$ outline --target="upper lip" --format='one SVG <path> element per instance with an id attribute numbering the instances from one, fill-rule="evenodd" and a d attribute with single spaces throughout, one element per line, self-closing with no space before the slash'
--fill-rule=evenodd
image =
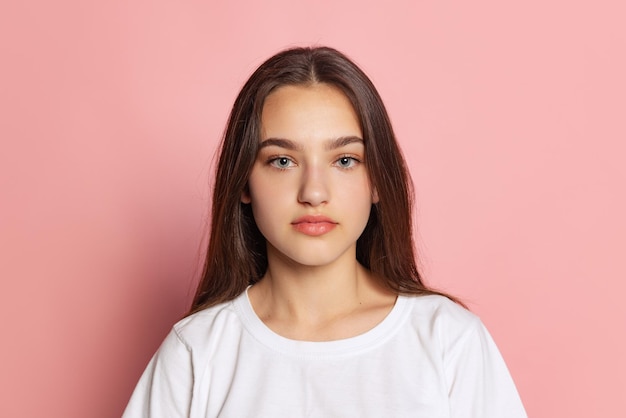
<path id="1" fill-rule="evenodd" d="M 320 215 L 306 215 L 298 218 L 291 222 L 293 223 L 291 224 L 310 223 L 337 223 L 337 222 L 330 218 L 326 216 Z"/>

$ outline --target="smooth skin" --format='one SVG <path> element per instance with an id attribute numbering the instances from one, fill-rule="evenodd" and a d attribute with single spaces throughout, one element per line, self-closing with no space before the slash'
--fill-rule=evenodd
<path id="1" fill-rule="evenodd" d="M 397 296 L 379 285 L 379 281 L 356 261 L 356 242 L 366 225 L 372 205 L 379 198 L 371 188 L 365 162 L 365 148 L 357 116 L 347 97 L 335 87 L 321 83 L 302 86 L 282 86 L 266 98 L 262 114 L 261 146 L 250 176 L 247 189 L 241 197 L 242 203 L 251 204 L 256 223 L 267 241 L 268 269 L 264 277 L 249 290 L 249 298 L 256 313 L 271 330 L 286 338 L 308 341 L 326 341 L 343 339 L 362 334 L 380 323 L 393 307 Z"/>

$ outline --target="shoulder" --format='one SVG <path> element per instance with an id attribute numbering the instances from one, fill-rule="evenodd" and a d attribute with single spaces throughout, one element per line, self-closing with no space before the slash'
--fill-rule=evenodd
<path id="1" fill-rule="evenodd" d="M 150 416 L 157 415 L 161 417 L 190 416 L 190 409 L 194 395 L 196 379 L 202 380 L 203 374 L 209 370 L 206 366 L 220 346 L 228 345 L 237 339 L 237 330 L 243 329 L 233 301 L 229 301 L 206 309 L 184 318 L 174 325 L 151 360 L 139 382 L 125 412 L 124 417 L 147 416 L 146 411 L 150 410 Z"/>
<path id="2" fill-rule="evenodd" d="M 427 295 L 423 296 L 400 296 L 407 307 L 409 328 L 436 344 L 443 350 L 449 349 L 457 345 L 470 336 L 484 332 L 484 327 L 479 317 L 465 308 L 444 296 L 436 295 Z"/>
<path id="3" fill-rule="evenodd" d="M 444 296 L 436 295 L 425 295 L 423 296 L 401 296 L 405 301 L 409 308 L 411 318 L 422 322 L 426 321 L 433 325 L 438 324 L 444 324 L 449 327 L 465 329 L 474 325 L 480 323 L 480 318 L 465 308 Z"/>
<path id="4" fill-rule="evenodd" d="M 240 296 L 235 299 L 207 308 L 182 319 L 173 326 L 171 334 L 174 334 L 180 342 L 186 346 L 189 350 L 193 350 L 194 347 L 203 346 L 209 341 L 214 341 L 225 334 L 241 331 L 243 325 L 241 319 L 236 307 L 237 300 L 242 297 Z"/>
<path id="5" fill-rule="evenodd" d="M 447 384 L 452 415 L 459 416 L 502 417 L 526 417 L 523 406 L 507 367 L 494 341 L 479 317 L 452 301 L 442 296 L 430 296 L 406 297 L 411 308 L 409 317 L 413 328 L 420 334 L 421 340 L 429 342 L 431 348 L 436 349 L 441 362 L 444 380 Z"/>

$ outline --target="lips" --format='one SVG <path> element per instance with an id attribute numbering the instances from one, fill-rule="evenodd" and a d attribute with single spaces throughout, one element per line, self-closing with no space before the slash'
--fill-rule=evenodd
<path id="1" fill-rule="evenodd" d="M 295 230 L 306 235 L 313 236 L 321 236 L 331 231 L 337 226 L 337 222 L 325 216 L 307 215 L 296 219 L 291 223 Z"/>

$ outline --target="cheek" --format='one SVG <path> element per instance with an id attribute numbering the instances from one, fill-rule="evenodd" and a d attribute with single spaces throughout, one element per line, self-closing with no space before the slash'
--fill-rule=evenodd
<path id="1" fill-rule="evenodd" d="M 279 194 L 277 189 L 279 189 L 277 182 L 264 176 L 251 176 L 248 182 L 248 193 L 253 204 L 262 203 L 276 198 Z"/>
<path id="2" fill-rule="evenodd" d="M 276 216 L 280 212 L 282 208 L 286 207 L 289 193 L 286 186 L 277 180 L 261 176 L 255 177 L 251 177 L 248 183 L 248 194 L 254 216 L 257 223 L 264 222 L 268 222 L 271 218 Z"/>
<path id="3" fill-rule="evenodd" d="M 342 187 L 338 190 L 339 195 L 345 199 L 349 199 L 356 205 L 360 203 L 365 206 L 368 206 L 375 202 L 376 193 L 372 191 L 369 181 L 367 177 L 364 177 L 356 181 L 345 182 Z"/>

